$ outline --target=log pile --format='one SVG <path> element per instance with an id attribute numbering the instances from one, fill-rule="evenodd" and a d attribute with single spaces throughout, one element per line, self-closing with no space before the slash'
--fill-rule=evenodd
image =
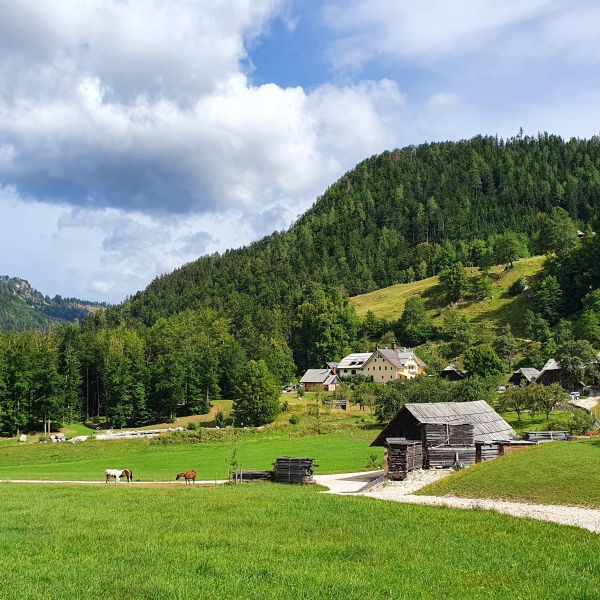
<path id="1" fill-rule="evenodd" d="M 560 441 L 569 440 L 571 436 L 568 431 L 535 431 L 531 432 L 525 432 L 525 439 L 529 441 L 541 443 L 542 442 L 546 442 L 560 440 Z"/>
<path id="2" fill-rule="evenodd" d="M 495 459 L 501 454 L 501 445 L 497 443 L 492 443 L 476 442 L 476 462 L 484 462 Z"/>
<path id="3" fill-rule="evenodd" d="M 275 463 L 275 470 L 273 480 L 280 483 L 299 483 L 303 484 L 310 483 L 314 483 L 314 459 L 305 458 L 279 457 Z"/>
<path id="4" fill-rule="evenodd" d="M 449 468 L 454 466 L 457 459 L 465 466 L 473 465 L 476 461 L 476 449 L 474 445 L 468 446 L 446 445 L 440 446 L 432 446 L 426 448 L 425 465 L 426 468 Z"/>
<path id="5" fill-rule="evenodd" d="M 423 465 L 422 442 L 410 440 L 391 439 L 386 440 L 387 452 L 387 473 L 390 480 L 400 481 L 404 480 L 409 472 L 416 469 L 421 469 Z"/>
<path id="6" fill-rule="evenodd" d="M 273 471 L 247 470 L 237 470 L 234 474 L 235 481 L 240 482 L 267 481 L 271 481 L 273 477 Z"/>
<path id="7" fill-rule="evenodd" d="M 427 447 L 432 446 L 444 445 L 457 446 L 468 446 L 474 444 L 474 428 L 472 424 L 421 423 L 421 435 L 423 444 Z"/>

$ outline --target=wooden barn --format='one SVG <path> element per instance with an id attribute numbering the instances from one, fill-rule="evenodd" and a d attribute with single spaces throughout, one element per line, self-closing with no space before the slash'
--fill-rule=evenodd
<path id="1" fill-rule="evenodd" d="M 384 446 L 386 449 L 384 470 L 390 479 L 401 480 L 405 478 L 408 472 L 416 468 L 449 467 L 457 460 L 466 465 L 479 461 L 493 459 L 501 453 L 501 442 L 508 442 L 517 438 L 517 434 L 503 418 L 485 401 L 407 404 L 396 415 L 373 442 L 371 446 Z"/>
<path id="2" fill-rule="evenodd" d="M 385 446 L 385 438 L 405 438 L 411 440 L 421 440 L 421 424 L 426 423 L 451 424 L 465 424 L 469 423 L 473 425 L 474 442 L 491 442 L 516 439 L 518 435 L 503 418 L 484 400 L 467 402 L 427 403 L 406 404 L 396 415 L 373 442 L 371 446 Z"/>
<path id="3" fill-rule="evenodd" d="M 440 373 L 440 377 L 452 381 L 459 381 L 465 378 L 466 374 L 462 370 L 458 369 L 455 365 L 449 363 Z"/>
<path id="4" fill-rule="evenodd" d="M 534 368 L 520 368 L 512 374 L 508 382 L 508 383 L 516 386 L 520 386 L 527 385 L 536 381 L 541 372 Z"/>
<path id="5" fill-rule="evenodd" d="M 558 383 L 566 390 L 573 390 L 582 391 L 585 386 L 585 383 L 580 381 L 576 382 L 569 378 L 558 361 L 551 357 L 546 363 L 535 381 L 535 383 L 543 385 L 550 385 L 554 383 Z"/>

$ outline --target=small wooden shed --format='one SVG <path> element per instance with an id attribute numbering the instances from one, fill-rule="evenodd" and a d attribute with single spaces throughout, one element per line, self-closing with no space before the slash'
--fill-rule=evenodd
<path id="1" fill-rule="evenodd" d="M 371 444 L 371 446 L 385 446 L 386 438 L 404 438 L 408 440 L 421 440 L 422 436 L 421 425 L 425 423 L 452 424 L 472 424 L 474 443 L 483 442 L 487 443 L 512 440 L 518 437 L 516 433 L 512 428 L 486 401 L 481 401 L 459 402 L 422 403 L 407 404 L 402 408 Z"/>

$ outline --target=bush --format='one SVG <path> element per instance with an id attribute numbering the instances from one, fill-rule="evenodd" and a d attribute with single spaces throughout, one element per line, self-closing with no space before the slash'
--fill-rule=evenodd
<path id="1" fill-rule="evenodd" d="M 192 422 L 188 423 L 186 428 L 190 431 L 195 431 L 197 430 L 202 426 L 198 423 L 197 423 Z"/>
<path id="2" fill-rule="evenodd" d="M 289 404 L 287 400 L 281 403 L 281 412 L 288 412 L 289 408 Z"/>
<path id="3" fill-rule="evenodd" d="M 44 433 L 39 435 L 39 441 L 40 443 L 44 443 L 48 441 L 49 440 L 49 436 L 48 435 Z"/>
<path id="4" fill-rule="evenodd" d="M 369 470 L 374 470 L 382 468 L 384 462 L 375 454 L 371 454 L 368 460 L 363 466 L 364 469 Z"/>
<path id="5" fill-rule="evenodd" d="M 551 431 L 568 431 L 573 435 L 586 435 L 594 428 L 595 422 L 594 418 L 586 412 L 582 410 L 574 409 L 567 413 L 557 414 L 550 420 L 547 427 Z"/>
<path id="6" fill-rule="evenodd" d="M 509 296 L 518 296 L 526 290 L 526 283 L 523 277 L 517 279 L 509 286 L 508 291 Z"/>
<path id="7" fill-rule="evenodd" d="M 295 415 L 292 415 L 289 419 L 289 423 L 293 425 L 299 424 L 300 420 L 299 416 Z"/>
<path id="8" fill-rule="evenodd" d="M 215 425 L 221 428 L 226 426 L 226 420 L 224 415 L 222 411 L 218 410 L 215 415 Z"/>

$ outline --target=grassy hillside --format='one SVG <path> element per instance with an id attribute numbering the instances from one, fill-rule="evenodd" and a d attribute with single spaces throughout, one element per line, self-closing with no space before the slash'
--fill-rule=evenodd
<path id="1" fill-rule="evenodd" d="M 512 298 L 508 293 L 509 286 L 518 278 L 534 275 L 542 266 L 544 257 L 537 256 L 515 262 L 514 268 L 507 271 L 502 267 L 493 267 L 491 274 L 494 284 L 493 296 L 483 301 L 462 302 L 457 305 L 461 313 L 476 322 L 489 322 L 493 327 L 499 328 L 509 322 L 518 333 L 523 312 L 529 305 L 526 293 Z M 402 314 L 406 300 L 411 296 L 418 295 L 424 299 L 429 313 L 435 320 L 439 320 L 442 311 L 447 305 L 439 285 L 438 276 L 410 283 L 396 285 L 350 298 L 359 316 L 365 316 L 370 309 L 378 317 L 393 320 L 399 319 Z M 473 276 L 479 273 L 478 268 L 468 268 L 469 273 Z"/>
<path id="2" fill-rule="evenodd" d="M 319 494 L 316 488 L 256 484 L 210 488 L 145 489 L 109 486 L 86 487 L 3 485 L 0 497 L 0 573 L 3 600 L 71 599 L 86 598 L 157 598 L 340 599 L 418 598 L 422 599 L 593 598 L 600 587 L 600 537 L 581 530 L 498 515 L 491 512 L 461 511 L 402 505 L 370 499 Z"/>
<path id="3" fill-rule="evenodd" d="M 545 444 L 458 472 L 420 491 L 421 494 L 444 495 L 512 500 L 536 503 L 578 505 L 600 508 L 600 442 L 596 440 L 577 442 L 557 442 Z"/>

